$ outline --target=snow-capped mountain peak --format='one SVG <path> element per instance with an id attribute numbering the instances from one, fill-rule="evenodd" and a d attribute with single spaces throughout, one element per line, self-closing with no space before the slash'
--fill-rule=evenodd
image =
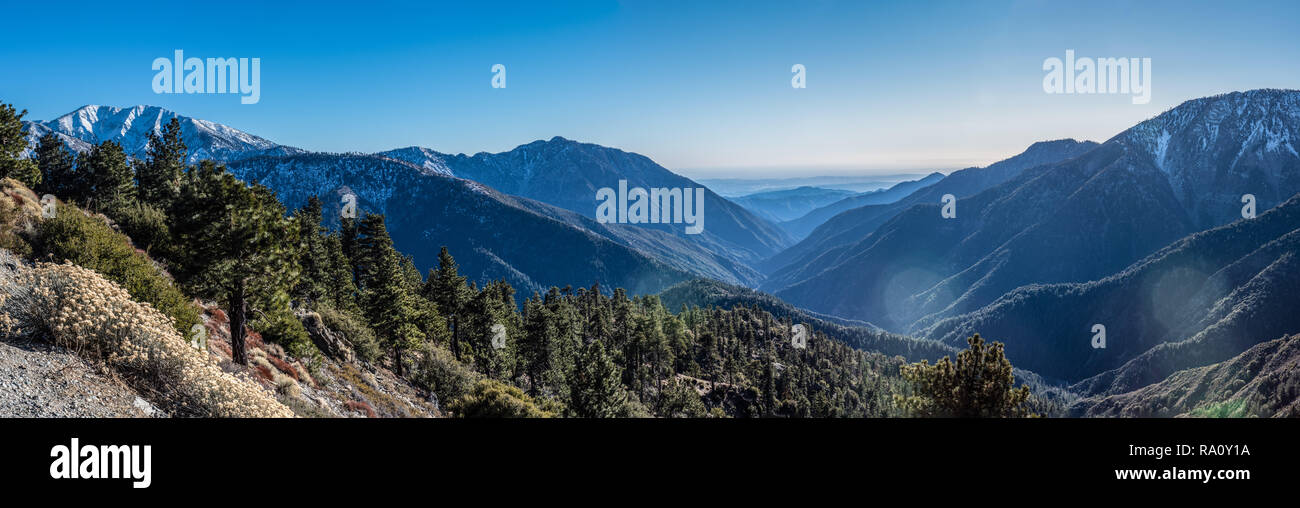
<path id="1" fill-rule="evenodd" d="M 43 135 L 53 132 L 72 150 L 80 152 L 109 139 L 121 144 L 128 155 L 142 158 L 147 147 L 149 133 L 160 134 L 162 128 L 174 118 L 180 121 L 183 139 L 190 149 L 189 158 L 191 162 L 207 159 L 229 161 L 263 154 L 284 155 L 304 152 L 300 149 L 280 145 L 260 137 L 214 122 L 186 117 L 161 107 L 142 105 L 126 108 L 96 105 L 87 105 L 49 121 L 23 122 L 28 130 L 28 143 L 32 148 Z"/>

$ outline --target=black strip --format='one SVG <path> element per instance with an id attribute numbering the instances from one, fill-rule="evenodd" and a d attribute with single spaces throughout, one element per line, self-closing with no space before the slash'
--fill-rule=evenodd
<path id="1" fill-rule="evenodd" d="M 296 489 L 295 494 L 331 496 L 330 492 L 447 493 L 466 488 L 506 489 L 521 497 L 542 486 L 554 495 L 593 482 L 616 482 L 653 496 L 673 496 L 656 486 L 710 484 L 762 496 L 766 488 L 828 493 L 842 489 L 958 487 L 962 486 L 1107 490 L 1196 493 L 1211 490 L 1248 491 L 1285 487 L 1295 480 L 1296 422 L 1281 420 L 626 420 L 618 421 L 562 420 L 19 420 L 0 420 L 5 453 L 1 472 L 7 493 L 89 491 L 115 494 L 114 499 L 220 491 L 232 485 L 239 491 Z M 152 486 L 133 490 L 130 480 L 54 480 L 49 475 L 51 447 L 68 444 L 73 436 L 83 445 L 152 445 Z M 1115 480 L 1115 468 L 1249 469 L 1250 480 Z M 1251 455 L 1132 456 L 1129 446 L 1174 447 L 1181 445 L 1247 446 Z"/>

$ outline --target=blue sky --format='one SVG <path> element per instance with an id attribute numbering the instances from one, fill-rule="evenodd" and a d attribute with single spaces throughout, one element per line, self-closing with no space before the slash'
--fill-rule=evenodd
<path id="1" fill-rule="evenodd" d="M 1300 2 L 1107 2 L 970 1 L 956 2 L 567 2 L 495 2 L 472 6 L 429 3 L 198 2 L 47 4 L 28 2 L 6 7 L 6 43 L 0 46 L 0 100 L 29 110 L 29 119 L 51 119 L 85 104 L 155 105 L 241 129 L 284 144 L 324 151 L 376 151 L 415 144 L 451 153 L 505 150 L 554 135 L 637 151 L 678 172 L 694 177 L 890 173 L 982 165 L 1019 152 L 1033 141 L 1069 137 L 1101 140 L 1190 98 L 1252 88 L 1300 88 Z M 153 58 L 170 57 L 175 48 L 197 57 L 261 57 L 261 102 L 245 106 L 233 95 L 158 95 L 151 88 Z M 1063 58 L 1067 48 L 1082 56 L 1152 58 L 1152 101 L 1136 106 L 1124 95 L 1048 95 L 1042 89 L 1044 58 Z M 792 89 L 790 67 L 797 63 L 807 67 L 807 89 Z M 491 66 L 500 63 L 507 68 L 507 88 L 493 90 Z"/>

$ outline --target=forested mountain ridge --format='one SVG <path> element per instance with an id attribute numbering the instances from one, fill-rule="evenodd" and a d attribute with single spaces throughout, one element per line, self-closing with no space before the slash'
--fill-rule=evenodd
<path id="1" fill-rule="evenodd" d="M 473 181 L 437 174 L 420 173 L 406 163 L 369 155 L 306 154 L 283 157 L 254 157 L 230 163 L 229 172 L 244 180 L 259 182 L 275 190 L 279 198 L 291 208 L 299 207 L 325 190 L 322 200 L 330 227 L 337 227 L 345 193 L 354 193 L 358 213 L 385 214 L 393 240 L 404 254 L 411 256 L 416 268 L 423 272 L 436 265 L 439 248 L 445 245 L 465 254 L 460 257 L 464 272 L 479 283 L 503 278 L 518 287 L 533 291 L 561 284 L 601 282 L 628 288 L 639 293 L 656 291 L 691 276 L 686 271 L 658 261 L 626 245 L 595 233 L 593 224 L 574 224 L 542 214 L 553 211 L 543 207 L 520 205 L 521 198 L 506 195 Z M 535 255 L 539 245 L 549 245 L 559 258 Z"/>
<path id="2" fill-rule="evenodd" d="M 1154 383 L 1179 370 L 1224 360 L 1259 342 L 1300 331 L 1300 322 L 1286 307 L 1291 297 L 1286 288 L 1295 286 L 1300 270 L 1295 270 L 1293 258 L 1300 247 L 1300 194 L 1254 219 L 1244 219 L 1178 240 L 1110 277 L 1084 283 L 1037 284 L 1018 288 L 979 310 L 940 320 L 920 331 L 917 335 L 953 345 L 975 330 L 1005 339 L 1008 355 L 1019 365 L 1048 377 L 1078 382 L 1074 389 L 1081 394 L 1123 393 Z M 1095 349 L 1091 343 L 1093 324 L 1103 324 L 1108 337 L 1105 349 Z"/>
<path id="3" fill-rule="evenodd" d="M 556 136 L 548 140 L 539 140 L 519 146 L 507 152 L 447 155 L 422 148 L 412 147 L 379 153 L 385 156 L 401 159 L 420 167 L 431 168 L 482 183 L 504 193 L 526 197 L 591 217 L 595 214 L 595 192 L 601 188 L 618 188 L 619 180 L 626 180 L 628 188 L 699 188 L 703 186 L 685 177 L 675 174 L 643 155 L 588 143 L 582 143 Z M 706 221 L 704 233 L 697 235 L 685 235 L 680 224 L 642 224 L 647 228 L 665 230 L 694 242 L 696 236 L 713 236 L 716 244 L 728 244 L 737 251 L 731 254 L 756 262 L 779 251 L 790 243 L 788 235 L 774 225 L 706 188 L 704 206 Z"/>
<path id="4" fill-rule="evenodd" d="M 1093 417 L 1161 417 L 1180 416 L 1205 417 L 1300 417 L 1300 335 L 1290 335 L 1257 345 L 1231 359 L 1211 365 L 1180 371 L 1160 382 L 1125 393 L 1092 397 L 1080 400 L 1070 407 L 1070 415 Z"/>
<path id="5" fill-rule="evenodd" d="M 667 308 L 694 306 L 729 308 L 737 306 L 753 307 L 769 313 L 778 318 L 811 325 L 824 332 L 830 337 L 862 350 L 878 352 L 893 356 L 900 356 L 912 361 L 935 358 L 956 353 L 956 347 L 933 341 L 918 339 L 885 331 L 869 323 L 848 320 L 799 309 L 770 295 L 746 288 L 704 279 L 695 279 L 672 286 L 659 295 Z"/>

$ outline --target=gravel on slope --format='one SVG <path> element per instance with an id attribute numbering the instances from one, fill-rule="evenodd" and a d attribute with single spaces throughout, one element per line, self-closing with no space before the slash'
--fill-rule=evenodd
<path id="1" fill-rule="evenodd" d="M 140 417 L 165 416 L 123 383 L 106 374 L 99 368 L 66 349 L 43 342 L 23 339 L 0 339 L 0 417 L 68 418 L 73 417 Z"/>

